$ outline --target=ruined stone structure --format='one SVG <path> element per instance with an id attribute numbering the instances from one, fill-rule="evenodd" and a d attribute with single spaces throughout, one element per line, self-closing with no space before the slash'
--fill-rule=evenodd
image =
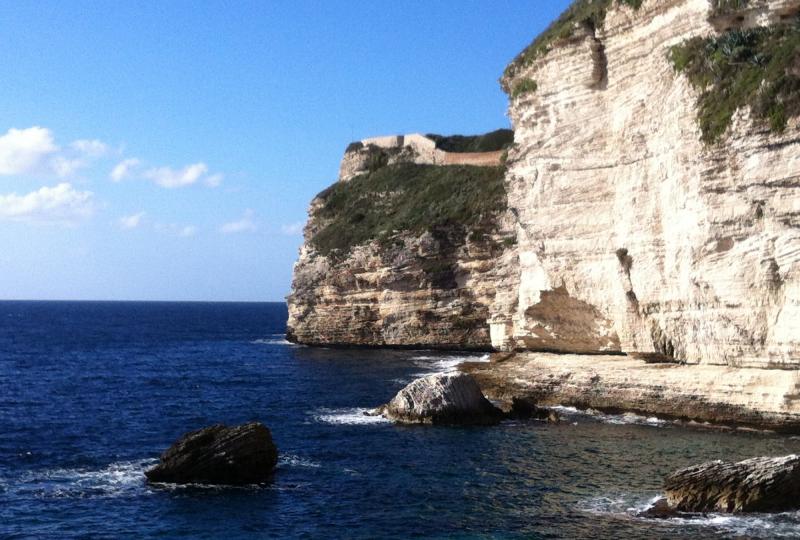
<path id="1" fill-rule="evenodd" d="M 369 170 L 372 162 L 378 156 L 385 156 L 387 164 L 406 162 L 419 164 L 440 165 L 458 165 L 497 166 L 501 164 L 503 154 L 502 150 L 490 152 L 447 152 L 436 147 L 435 141 L 421 134 L 407 134 L 369 138 L 350 145 L 343 158 L 340 166 L 339 181 L 346 181 Z"/>

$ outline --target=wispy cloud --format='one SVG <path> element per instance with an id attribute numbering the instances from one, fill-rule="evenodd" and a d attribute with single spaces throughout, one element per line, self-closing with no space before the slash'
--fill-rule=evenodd
<path id="1" fill-rule="evenodd" d="M 199 229 L 193 225 L 171 223 L 167 224 L 157 223 L 154 226 L 155 230 L 174 236 L 183 238 L 187 238 L 195 236 Z"/>
<path id="2" fill-rule="evenodd" d="M 75 190 L 70 183 L 61 183 L 54 187 L 43 187 L 36 191 L 23 195 L 14 194 L 0 195 L 0 219 L 29 222 L 45 222 L 72 225 L 89 218 L 94 213 L 94 197 L 92 192 Z"/>
<path id="3" fill-rule="evenodd" d="M 190 237 L 194 236 L 197 232 L 197 227 L 190 225 L 185 225 L 187 226 L 180 227 L 177 232 L 177 235 L 181 237 Z"/>
<path id="4" fill-rule="evenodd" d="M 119 182 L 130 176 L 134 170 L 141 164 L 140 160 L 136 158 L 127 158 L 118 163 L 112 170 L 110 174 L 111 181 Z"/>
<path id="5" fill-rule="evenodd" d="M 148 169 L 143 173 L 143 177 L 152 181 L 162 187 L 170 189 L 178 188 L 187 186 L 197 183 L 208 171 L 208 166 L 204 163 L 201 162 L 189 165 L 177 170 L 170 167 L 161 167 Z"/>
<path id="6" fill-rule="evenodd" d="M 281 230 L 284 235 L 291 236 L 301 235 L 304 227 L 304 222 L 297 222 L 292 224 L 285 224 L 281 226 Z"/>
<path id="7" fill-rule="evenodd" d="M 220 173 L 216 173 L 209 176 L 203 182 L 209 187 L 216 187 L 220 186 L 223 180 L 224 175 Z"/>
<path id="8" fill-rule="evenodd" d="M 254 213 L 251 209 L 247 209 L 244 213 L 241 219 L 227 223 L 226 223 L 219 228 L 222 233 L 229 234 L 247 232 L 254 232 L 258 228 L 254 220 Z"/>
<path id="9" fill-rule="evenodd" d="M 121 217 L 119 220 L 119 226 L 124 229 L 133 229 L 139 227 L 146 212 L 140 212 L 130 215 Z"/>

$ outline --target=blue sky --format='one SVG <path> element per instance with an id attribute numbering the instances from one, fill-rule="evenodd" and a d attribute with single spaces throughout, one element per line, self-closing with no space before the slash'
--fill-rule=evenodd
<path id="1" fill-rule="evenodd" d="M 567 6 L 567 0 L 350 1 L 50 2 L 17 0 L 0 6 L 0 61 L 5 73 L 0 94 L 0 299 L 218 300 L 279 301 L 287 294 L 307 206 L 313 196 L 335 180 L 342 152 L 350 141 L 370 136 L 403 132 L 478 133 L 508 126 L 505 97 L 496 82 L 506 64 Z"/>

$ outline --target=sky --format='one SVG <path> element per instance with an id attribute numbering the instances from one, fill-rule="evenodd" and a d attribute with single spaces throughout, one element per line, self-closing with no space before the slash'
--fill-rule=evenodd
<path id="1" fill-rule="evenodd" d="M 401 133 L 477 134 L 508 126 L 507 101 L 497 82 L 506 64 L 565 8 L 569 0 L 416 0 L 148 1 L 138 2 L 17 0 L 0 5 L 0 63 L 5 71 L 0 88 L 0 299 L 280 301 L 288 294 L 308 205 L 314 195 L 335 181 L 341 156 L 349 142 L 372 136 Z"/>

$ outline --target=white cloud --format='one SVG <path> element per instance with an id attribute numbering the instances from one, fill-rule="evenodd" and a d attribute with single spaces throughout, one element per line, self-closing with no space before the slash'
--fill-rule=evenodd
<path id="1" fill-rule="evenodd" d="M 209 187 L 218 187 L 222 182 L 224 175 L 219 173 L 217 173 L 207 177 L 205 180 L 205 184 Z"/>
<path id="2" fill-rule="evenodd" d="M 297 222 L 292 224 L 286 224 L 281 226 L 281 230 L 284 235 L 291 236 L 301 235 L 304 227 L 304 222 Z"/>
<path id="3" fill-rule="evenodd" d="M 140 165 L 140 160 L 135 158 L 129 158 L 123 160 L 115 166 L 110 174 L 110 178 L 115 182 L 119 182 L 129 176 L 133 172 L 131 171 Z"/>
<path id="4" fill-rule="evenodd" d="M 96 139 L 91 140 L 81 139 L 73 142 L 69 145 L 72 149 L 90 158 L 95 159 L 102 157 L 108 153 L 109 149 L 107 145 L 101 141 Z"/>
<path id="5" fill-rule="evenodd" d="M 220 232 L 227 234 L 247 232 L 253 232 L 257 230 L 257 226 L 253 219 L 254 215 L 253 211 L 251 209 L 247 209 L 241 219 L 231 222 L 225 224 L 220 227 Z"/>
<path id="6" fill-rule="evenodd" d="M 140 224 L 146 212 L 140 212 L 135 214 L 124 216 L 119 219 L 119 224 L 121 228 L 126 229 L 132 229 L 137 228 Z"/>
<path id="7" fill-rule="evenodd" d="M 202 178 L 208 171 L 208 166 L 204 163 L 201 162 L 189 165 L 177 170 L 167 167 L 151 168 L 144 172 L 144 178 L 151 180 L 161 187 L 172 189 L 192 185 Z"/>
<path id="8" fill-rule="evenodd" d="M 0 219 L 33 222 L 46 222 L 72 224 L 92 216 L 94 209 L 94 195 L 88 191 L 76 191 L 70 183 L 61 183 L 54 187 L 43 187 L 36 191 L 21 196 L 14 193 L 0 196 Z"/>
<path id="9" fill-rule="evenodd" d="M 32 172 L 42 168 L 47 157 L 59 151 L 59 147 L 54 142 L 52 134 L 48 129 L 36 126 L 25 129 L 11 129 L 4 135 L 0 136 L 0 175 L 14 175 Z"/>

